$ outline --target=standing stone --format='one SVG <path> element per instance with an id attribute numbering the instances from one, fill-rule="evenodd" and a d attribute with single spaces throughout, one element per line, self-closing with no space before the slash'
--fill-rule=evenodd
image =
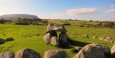
<path id="1" fill-rule="evenodd" d="M 62 50 L 49 50 L 44 53 L 44 58 L 68 58 L 68 56 L 66 52 Z"/>
<path id="2" fill-rule="evenodd" d="M 19 50 L 15 55 L 15 58 L 41 58 L 40 54 L 30 49 L 23 49 Z"/>
<path id="3" fill-rule="evenodd" d="M 65 45 L 67 44 L 67 39 L 68 37 L 66 33 L 65 32 L 61 32 L 59 35 L 59 40 L 60 44 Z"/>
<path id="4" fill-rule="evenodd" d="M 15 56 L 13 52 L 9 51 L 5 51 L 5 52 L 0 53 L 0 58 L 14 58 Z"/>
<path id="5" fill-rule="evenodd" d="M 54 35 L 51 39 L 51 40 L 50 44 L 58 46 L 56 45 L 59 45 L 59 42 L 57 37 L 55 36 Z"/>
<path id="6" fill-rule="evenodd" d="M 87 45 L 80 50 L 75 56 L 74 58 L 105 58 L 104 52 L 101 46 L 99 45 L 93 44 L 89 44 Z"/>
<path id="7" fill-rule="evenodd" d="M 51 38 L 51 34 L 50 33 L 46 33 L 43 38 L 43 41 L 48 44 L 49 43 L 50 43 Z"/>

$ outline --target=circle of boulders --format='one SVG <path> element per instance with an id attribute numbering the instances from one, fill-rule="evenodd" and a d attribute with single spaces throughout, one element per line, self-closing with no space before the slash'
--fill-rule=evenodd
<path id="1" fill-rule="evenodd" d="M 27 49 L 25 48 L 20 50 L 15 54 L 15 58 L 41 58 L 40 54 L 30 49 Z"/>
<path id="2" fill-rule="evenodd" d="M 68 58 L 68 56 L 66 52 L 62 50 L 49 50 L 44 53 L 44 58 Z"/>
<path id="3" fill-rule="evenodd" d="M 5 52 L 0 53 L 0 58 L 14 58 L 15 56 L 13 52 L 9 51 L 5 51 Z"/>
<path id="4" fill-rule="evenodd" d="M 78 51 L 79 49 L 78 53 L 72 58 L 115 58 L 115 45 L 113 45 L 112 49 L 111 47 L 111 52 L 110 49 L 108 47 L 96 44 L 89 44 L 83 47 L 84 48 L 80 47 L 75 47 Z M 2 52 L 0 54 L 0 58 L 41 58 L 40 54 L 36 52 L 33 50 L 24 48 L 24 49 L 19 50 L 15 55 L 14 53 L 10 51 Z M 62 50 L 49 50 L 44 53 L 44 57 L 42 58 L 69 58 L 66 52 Z"/>
<path id="5" fill-rule="evenodd" d="M 56 45 L 64 45 L 62 46 L 67 45 L 67 39 L 68 37 L 66 33 L 67 31 L 64 26 L 64 25 L 57 24 L 51 23 L 49 23 L 47 27 L 47 31 L 43 38 L 43 41 L 48 44 L 51 43 L 49 44 Z M 56 31 L 60 31 L 61 33 L 59 34 L 59 38 Z"/>

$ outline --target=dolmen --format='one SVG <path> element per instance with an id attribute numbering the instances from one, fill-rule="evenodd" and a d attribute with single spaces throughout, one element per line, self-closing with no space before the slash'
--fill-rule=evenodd
<path id="1" fill-rule="evenodd" d="M 65 44 L 69 41 L 67 41 L 68 36 L 67 35 L 67 31 L 64 26 L 65 25 L 61 24 L 49 23 L 47 27 L 47 30 L 43 38 L 43 41 L 47 44 L 57 45 L 55 46 L 60 45 L 67 45 Z M 59 33 L 61 34 L 57 34 L 57 31 L 61 32 Z"/>

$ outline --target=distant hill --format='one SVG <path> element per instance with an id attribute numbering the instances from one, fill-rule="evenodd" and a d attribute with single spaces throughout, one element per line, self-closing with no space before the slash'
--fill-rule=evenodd
<path id="1" fill-rule="evenodd" d="M 27 18 L 32 19 L 40 19 L 35 15 L 23 14 L 8 14 L 6 15 L 2 15 L 1 14 L 0 19 L 11 19 L 15 20 L 14 19 L 22 18 L 26 18 L 29 19 Z"/>

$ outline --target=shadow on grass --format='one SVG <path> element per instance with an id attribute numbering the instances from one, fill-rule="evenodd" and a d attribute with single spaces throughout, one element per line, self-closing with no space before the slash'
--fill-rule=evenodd
<path id="1" fill-rule="evenodd" d="M 68 40 L 69 44 L 69 45 L 74 46 L 78 46 L 82 47 L 88 44 L 89 44 L 91 43 L 82 42 L 73 40 L 69 38 Z"/>
<path id="2" fill-rule="evenodd" d="M 82 47 L 88 44 L 89 44 L 91 43 L 82 42 L 73 40 L 69 38 L 68 39 L 68 43 L 62 44 L 61 43 L 58 47 L 60 48 L 67 49 L 73 48 L 73 46 L 78 46 Z"/>

